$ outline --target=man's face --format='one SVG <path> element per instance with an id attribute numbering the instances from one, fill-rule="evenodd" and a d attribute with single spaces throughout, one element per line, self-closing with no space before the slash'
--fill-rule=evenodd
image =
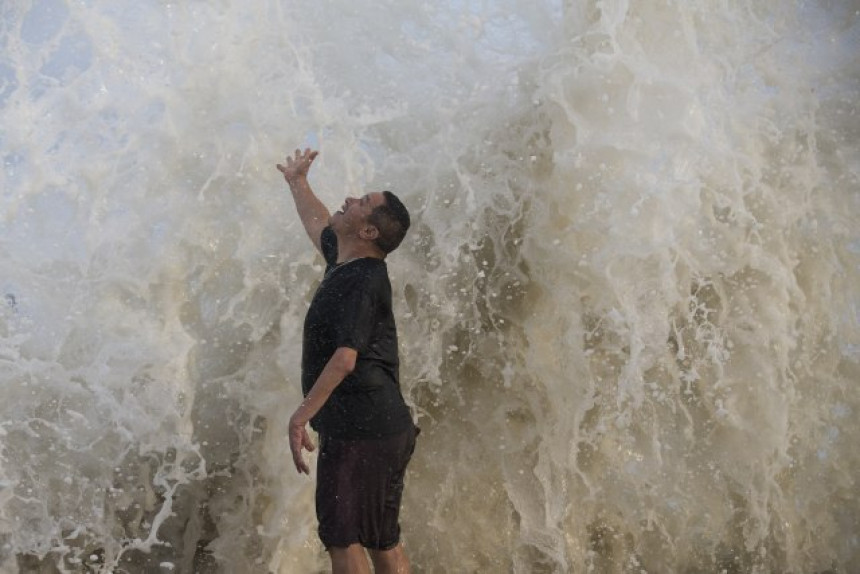
<path id="1" fill-rule="evenodd" d="M 330 223 L 332 227 L 335 231 L 351 233 L 356 233 L 368 224 L 367 219 L 376 207 L 384 204 L 385 200 L 382 192 L 372 192 L 359 198 L 347 197 L 344 202 L 340 210 L 334 213 L 331 218 Z"/>

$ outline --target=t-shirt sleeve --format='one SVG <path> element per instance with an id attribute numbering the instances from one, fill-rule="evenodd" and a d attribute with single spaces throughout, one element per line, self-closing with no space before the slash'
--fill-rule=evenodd
<path id="1" fill-rule="evenodd" d="M 320 244 L 321 250 L 325 260 L 328 265 L 332 265 L 336 264 L 338 255 L 338 248 L 337 237 L 331 227 L 327 226 L 321 231 Z"/>
<path id="2" fill-rule="evenodd" d="M 353 349 L 361 353 L 365 352 L 372 336 L 376 320 L 376 310 L 377 304 L 375 291 L 371 286 L 372 282 L 369 277 L 360 282 L 364 285 L 355 285 L 341 300 L 339 319 L 336 323 L 335 344 L 337 348 L 346 347 Z"/>

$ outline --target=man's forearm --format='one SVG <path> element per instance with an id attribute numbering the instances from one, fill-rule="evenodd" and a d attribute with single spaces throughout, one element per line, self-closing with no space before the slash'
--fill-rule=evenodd
<path id="1" fill-rule="evenodd" d="M 328 223 L 330 215 L 328 210 L 316 196 L 313 192 L 307 180 L 307 174 L 318 152 L 306 148 L 303 152 L 297 148 L 292 156 L 288 155 L 284 164 L 277 164 L 277 168 L 284 176 L 291 190 L 299 216 L 308 235 L 316 247 L 321 250 L 320 236 L 322 231 Z"/>
<path id="2" fill-rule="evenodd" d="M 350 349 L 343 348 L 338 350 L 328 362 L 306 397 L 291 418 L 291 424 L 304 425 L 319 412 L 337 386 L 353 371 L 355 364 L 356 352 Z"/>
<path id="3" fill-rule="evenodd" d="M 289 185 L 296 207 L 299 216 L 306 231 L 313 242 L 318 245 L 320 232 L 328 223 L 330 213 L 323 203 L 317 198 L 308 181 L 306 176 L 298 176 L 288 180 Z"/>

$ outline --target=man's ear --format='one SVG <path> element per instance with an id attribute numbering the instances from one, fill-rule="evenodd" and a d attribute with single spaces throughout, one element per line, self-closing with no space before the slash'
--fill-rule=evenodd
<path id="1" fill-rule="evenodd" d="M 360 231 L 360 238 L 370 241 L 375 241 L 379 236 L 379 230 L 375 226 L 371 225 L 365 225 Z"/>

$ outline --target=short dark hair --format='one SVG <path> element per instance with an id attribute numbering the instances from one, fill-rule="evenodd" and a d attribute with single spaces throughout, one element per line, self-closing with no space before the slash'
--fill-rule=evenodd
<path id="1" fill-rule="evenodd" d="M 368 222 L 378 229 L 379 234 L 374 243 L 386 254 L 395 250 L 401 243 L 411 223 L 409 212 L 399 198 L 393 193 L 389 191 L 382 191 L 385 203 L 374 208 L 368 218 Z"/>

